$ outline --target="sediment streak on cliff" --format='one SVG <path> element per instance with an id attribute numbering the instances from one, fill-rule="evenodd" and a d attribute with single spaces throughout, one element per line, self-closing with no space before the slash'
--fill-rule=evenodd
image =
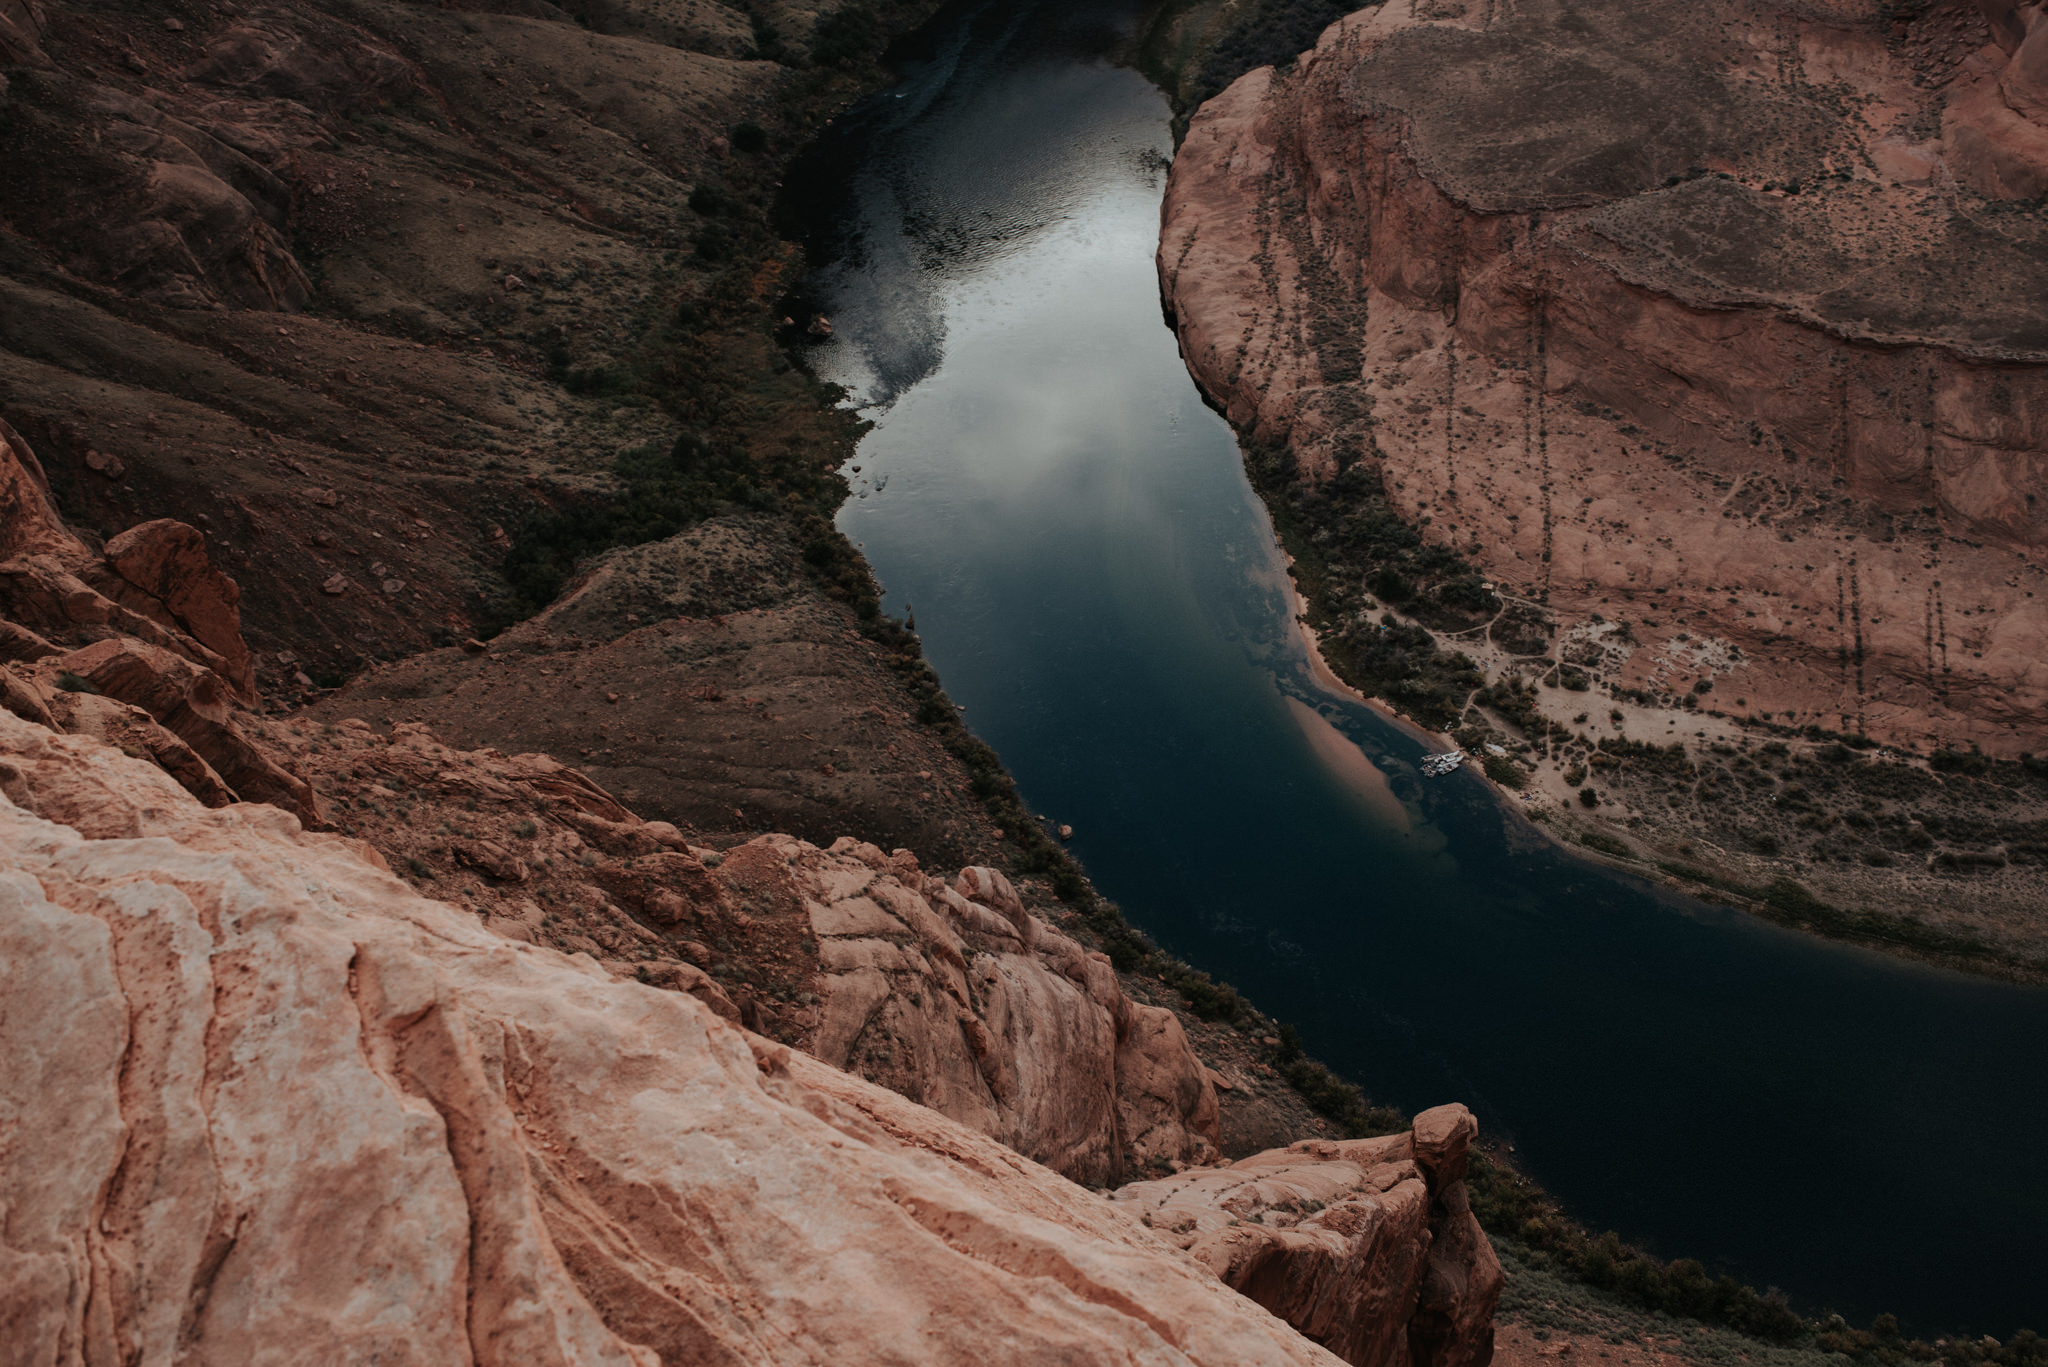
<path id="1" fill-rule="evenodd" d="M 1607 1 L 1533 0 L 1511 9 L 1448 1 L 1365 11 L 1338 22 L 1288 72 L 1252 71 L 1197 112 L 1170 177 L 1159 258 L 1163 292 L 1194 376 L 1244 433 L 1289 448 L 1304 474 L 1329 475 L 1360 451 L 1378 461 L 1395 508 L 1432 541 L 1469 554 L 1508 591 L 1544 601 L 1562 629 L 1599 615 L 1629 620 L 1641 645 L 1610 682 L 1645 689 L 1672 641 L 1715 643 L 1720 706 L 1905 743 L 1974 743 L 1997 755 L 2035 750 L 2048 715 L 2048 503 L 2048 309 L 2034 284 L 2048 250 L 2043 216 L 2011 199 L 2042 132 L 2026 120 L 2028 45 L 1968 5 L 1936 5 L 1910 24 L 1879 23 L 1875 5 L 1781 7 L 1731 0 L 1667 14 Z"/>

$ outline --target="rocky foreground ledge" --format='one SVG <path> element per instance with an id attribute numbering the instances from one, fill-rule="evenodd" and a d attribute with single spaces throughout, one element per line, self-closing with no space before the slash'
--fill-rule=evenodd
<path id="1" fill-rule="evenodd" d="M 1426 1114 L 1412 1137 L 1303 1146 L 1124 1190 L 1110 1202 L 963 1125 L 742 1028 L 690 994 L 614 978 L 589 958 L 504 939 L 461 910 L 417 896 L 357 840 L 306 831 L 280 808 L 240 803 L 209 810 L 147 761 L 0 712 L 0 1115 L 5 1122 L 0 1331 L 13 1362 L 152 1360 L 174 1354 L 245 1363 L 298 1361 L 313 1341 L 336 1360 L 448 1364 L 929 1362 L 1308 1363 L 1344 1361 L 1462 1367 L 1488 1360 L 1499 1269 L 1461 1200 L 1464 1154 L 1475 1127 L 1460 1107 Z"/>

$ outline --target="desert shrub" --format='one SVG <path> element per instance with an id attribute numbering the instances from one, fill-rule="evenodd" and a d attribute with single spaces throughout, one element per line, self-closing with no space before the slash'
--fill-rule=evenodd
<path id="1" fill-rule="evenodd" d="M 1201 1019 L 1208 1021 L 1234 1020 L 1248 1010 L 1248 1005 L 1234 987 L 1214 982 L 1208 973 L 1174 962 L 1161 970 L 1161 977 L 1182 994 L 1189 1008 Z"/>
<path id="2" fill-rule="evenodd" d="M 869 60 L 879 55 L 884 42 L 884 34 L 873 13 L 864 5 L 856 3 L 837 10 L 821 19 L 816 28 L 811 54 L 813 62 L 821 66 L 835 67 L 858 61 Z"/>
<path id="3" fill-rule="evenodd" d="M 1487 754 L 1483 761 L 1483 769 L 1489 779 L 1504 787 L 1519 790 L 1527 785 L 1527 772 L 1510 757 Z"/>

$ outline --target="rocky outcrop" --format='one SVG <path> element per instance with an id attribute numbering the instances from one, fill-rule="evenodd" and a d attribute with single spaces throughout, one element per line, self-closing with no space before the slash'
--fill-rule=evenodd
<path id="1" fill-rule="evenodd" d="M 314 783 L 336 824 L 367 841 L 393 870 L 471 908 L 486 928 L 506 938 L 588 955 L 614 975 L 693 994 L 721 1016 L 881 1084 L 1091 1186 L 1214 1155 L 1219 1129 L 1217 1093 L 1176 1016 L 1129 999 L 1107 961 L 1048 924 L 1056 909 L 1032 913 L 1002 873 L 974 866 L 952 880 L 925 873 L 914 855 L 843 838 L 827 850 L 783 834 L 758 837 L 722 850 L 699 845 L 669 822 L 644 821 L 584 774 L 545 755 L 450 748 L 422 724 L 397 724 L 387 736 L 357 718 L 328 727 L 300 719 L 263 725 L 253 738 L 265 756 Z M 150 716 L 102 697 L 63 693 L 62 730 L 102 737 L 156 759 L 206 802 L 218 799 L 175 763 L 159 749 L 177 737 L 137 730 Z"/>
<path id="2" fill-rule="evenodd" d="M 324 819 L 311 785 L 273 760 L 236 722 L 231 691 L 219 675 L 165 649 L 117 637 L 38 662 L 36 674 L 56 691 L 83 687 L 141 709 L 182 741 L 245 801 L 273 803 L 314 824 Z"/>
<path id="3" fill-rule="evenodd" d="M 221 659 L 223 675 L 244 698 L 254 698 L 255 690 L 250 652 L 243 639 L 238 607 L 240 588 L 210 560 L 203 537 L 192 527 L 165 518 L 135 525 L 108 540 L 102 554 L 107 565 L 125 585 L 139 591 L 144 603 L 168 610 L 178 626 Z"/>
<path id="4" fill-rule="evenodd" d="M 1240 1160 L 1228 1167 L 1191 1170 L 1171 1178 L 1130 1184 L 1113 1198 L 1137 1210 L 1144 1222 L 1189 1252 L 1220 1278 L 1356 1367 L 1485 1367 L 1492 1357 L 1492 1315 L 1503 1285 L 1502 1269 L 1470 1209 L 1464 1181 L 1468 1151 L 1478 1126 L 1465 1107 L 1454 1105 L 1423 1112 L 1410 1133 L 1355 1141 L 1307 1140 Z"/>
<path id="5" fill-rule="evenodd" d="M 1123 993 L 1107 955 L 1089 951 L 1026 910 L 1006 877 L 991 868 L 970 867 L 951 882 L 923 874 L 908 850 L 889 855 L 849 838 L 824 851 L 787 837 L 769 837 L 728 853 L 718 873 L 752 892 L 782 878 L 794 883 L 818 947 L 818 1019 L 806 1047 L 824 1061 L 860 1073 L 1092 1186 L 1118 1181 L 1136 1164 L 1208 1160 L 1215 1152 L 1219 1111 L 1215 1091 L 1176 1017 L 1162 1008 L 1135 1004 Z"/>
<path id="6" fill-rule="evenodd" d="M 2033 282 L 2048 258 L 2048 231 L 2033 212 L 1958 194 L 1974 163 L 1961 123 L 1974 92 L 1995 89 L 2020 120 L 2026 56 L 2039 29 L 2031 12 L 1940 3 L 1888 25 L 1873 5 L 1782 7 L 1746 0 L 1651 11 L 1615 0 L 1379 7 L 1338 22 L 1289 72 L 1254 71 L 1197 112 L 1170 178 L 1158 265 L 1191 371 L 1238 425 L 1262 442 L 1288 445 L 1311 478 L 1370 462 L 1396 508 L 1427 540 L 1470 556 L 1506 593 L 1545 606 L 1560 629 L 1623 616 L 1641 645 L 1616 682 L 1656 690 L 1674 649 L 1701 642 L 1729 661 L 1701 676 L 1745 711 L 1908 742 L 1976 742 L 1999 754 L 2029 750 L 2048 719 L 2048 504 L 2037 497 L 2048 453 L 2048 318 Z"/>
<path id="7" fill-rule="evenodd" d="M 50 640 L 78 643 L 122 636 L 173 652 L 227 680 L 242 700 L 254 701 L 249 652 L 240 635 L 237 584 L 211 563 L 197 531 L 166 519 L 142 523 L 113 538 L 103 556 L 67 527 L 51 499 L 47 478 L 32 448 L 13 428 L 0 420 L 0 617 L 13 619 L 0 629 L 0 658 L 33 659 L 56 651 Z"/>
<path id="8" fill-rule="evenodd" d="M 190 1358 L 260 1364 L 300 1360 L 309 1341 L 348 1361 L 570 1364 L 889 1362 L 1314 1364 L 1334 1359 L 1163 1244 L 1127 1213 L 959 1124 L 733 1025 L 688 996 L 611 978 L 585 960 L 495 937 L 466 914 L 418 896 L 340 837 L 308 835 L 284 812 L 245 804 L 208 812 L 154 767 L 0 714 L 0 1110 L 8 1140 L 0 1255 L 0 1339 L 18 1361 Z"/>
<path id="9" fill-rule="evenodd" d="M 213 565 L 196 530 L 163 520 L 143 523 L 113 538 L 102 556 L 66 527 L 51 501 L 40 465 L 20 434 L 0 422 L 0 615 L 0 661 L 0 706 L 27 721 L 95 736 L 150 757 L 205 804 L 216 806 L 235 799 L 276 804 L 314 825 L 325 820 L 322 805 L 305 779 L 280 763 L 249 735 L 237 717 L 237 704 L 255 701 L 249 652 L 240 635 L 237 585 Z"/>

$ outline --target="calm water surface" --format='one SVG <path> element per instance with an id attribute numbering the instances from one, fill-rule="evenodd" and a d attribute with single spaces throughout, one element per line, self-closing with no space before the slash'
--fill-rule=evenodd
<path id="1" fill-rule="evenodd" d="M 1033 807 L 1077 828 L 1074 846 L 1100 886 L 1157 940 L 1298 1025 L 1313 1050 L 1382 1100 L 1412 1108 L 1462 1099 L 1586 1222 L 1788 1291 L 1802 1310 L 1895 1311 L 1924 1333 L 2048 1323 L 2048 992 L 1985 983 L 1798 936 L 1574 861 L 1538 839 L 1470 776 L 1421 781 L 1418 745 L 1366 710 L 1315 686 L 1290 622 L 1284 569 L 1225 424 L 1202 403 L 1161 320 L 1152 260 L 1169 138 L 1165 100 L 1138 76 L 1107 63 L 1125 15 L 1113 5 L 1000 0 L 956 7 L 919 38 L 900 85 L 845 116 L 790 185 L 821 268 L 811 285 L 838 331 L 815 357 L 874 417 L 840 524 L 863 548 L 977 732 L 1003 754 Z"/>

